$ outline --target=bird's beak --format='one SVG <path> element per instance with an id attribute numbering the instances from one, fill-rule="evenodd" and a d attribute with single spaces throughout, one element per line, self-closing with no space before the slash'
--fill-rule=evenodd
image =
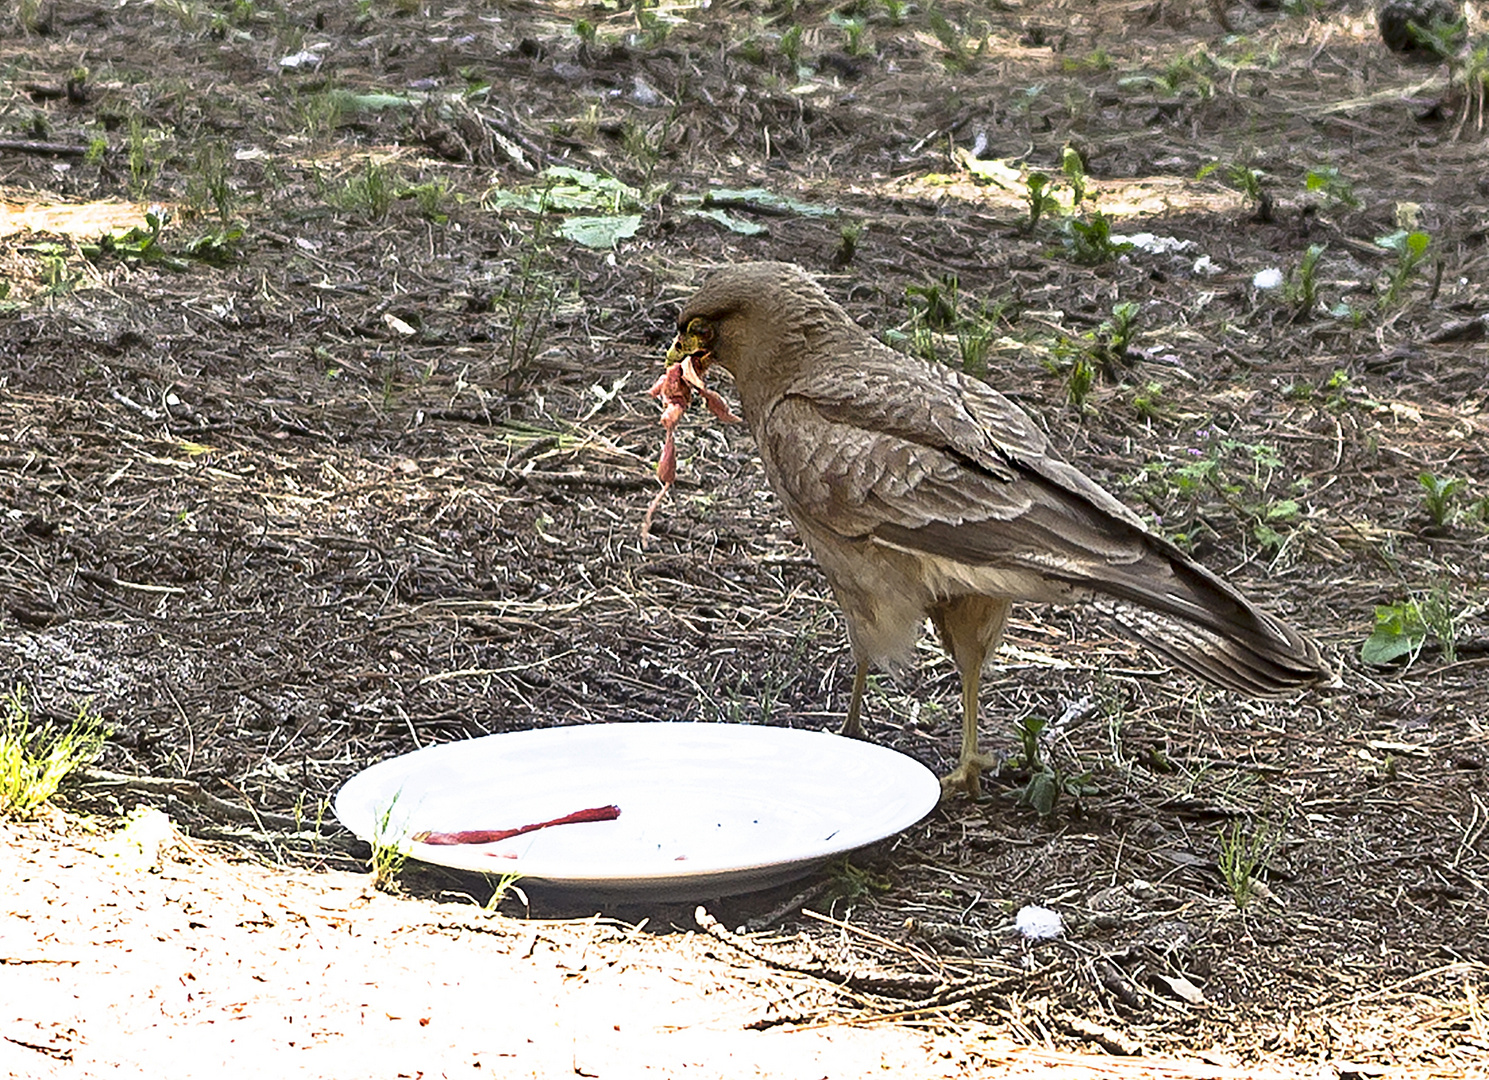
<path id="1" fill-rule="evenodd" d="M 692 360 L 691 366 L 700 376 L 707 368 L 713 357 L 712 351 L 713 329 L 707 320 L 694 318 L 678 333 L 666 355 L 666 359 L 669 364 Z"/>

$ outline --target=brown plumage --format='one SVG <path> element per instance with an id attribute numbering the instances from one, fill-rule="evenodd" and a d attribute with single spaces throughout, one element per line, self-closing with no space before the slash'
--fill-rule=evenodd
<path id="1" fill-rule="evenodd" d="M 730 371 L 771 485 L 819 564 L 845 614 L 857 670 L 844 734 L 860 735 L 860 711 L 868 667 L 907 663 L 927 616 L 957 665 L 962 682 L 963 742 L 958 769 L 942 782 L 979 793 L 978 772 L 990 762 L 977 749 L 976 715 L 981 669 L 999 643 L 1012 600 L 1095 604 L 1108 619 L 1178 666 L 1228 688 L 1255 695 L 1283 694 L 1321 681 L 1327 673 L 1314 645 L 1156 535 L 1109 493 L 1052 453 L 1042 432 L 1018 407 L 981 381 L 895 352 L 866 333 L 799 268 L 785 263 L 753 263 L 718 270 L 683 309 L 669 360 L 691 359 L 700 372 L 713 362 Z"/>

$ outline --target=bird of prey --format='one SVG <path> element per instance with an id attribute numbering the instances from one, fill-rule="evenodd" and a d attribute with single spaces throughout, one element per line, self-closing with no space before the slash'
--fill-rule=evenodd
<path id="1" fill-rule="evenodd" d="M 978 689 L 985 662 L 998 646 L 1013 601 L 1086 603 L 1165 659 L 1222 687 L 1260 696 L 1282 695 L 1328 678 L 1320 653 L 1310 641 L 1152 532 L 1118 500 L 1052 451 L 1039 427 L 1018 407 L 979 379 L 896 352 L 859 327 L 809 276 L 791 263 L 736 264 L 713 274 L 682 310 L 668 360 L 696 387 L 710 363 L 729 371 L 771 486 L 820 566 L 845 617 L 857 669 L 843 734 L 861 738 L 861 709 L 869 667 L 904 666 L 928 617 L 960 672 L 963 733 L 959 762 L 942 787 L 980 795 L 979 774 L 993 762 L 977 748 Z"/>

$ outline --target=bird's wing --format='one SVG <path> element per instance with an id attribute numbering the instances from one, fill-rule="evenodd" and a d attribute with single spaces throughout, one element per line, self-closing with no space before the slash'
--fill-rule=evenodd
<path id="1" fill-rule="evenodd" d="M 921 366 L 896 354 L 884 359 L 873 353 L 848 369 L 818 367 L 778 402 L 761 427 L 762 450 L 779 492 L 801 514 L 843 536 L 874 536 L 903 547 L 968 563 L 1035 568 L 1069 562 L 1127 563 L 1142 558 L 1150 538 L 1132 512 L 1084 475 L 1049 454 L 1043 433 L 1017 406 L 982 382 L 944 368 Z"/>

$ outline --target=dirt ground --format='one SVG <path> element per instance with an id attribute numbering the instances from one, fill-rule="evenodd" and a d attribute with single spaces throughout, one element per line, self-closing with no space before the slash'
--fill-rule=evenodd
<path id="1" fill-rule="evenodd" d="M 363 1075 L 964 1075 L 1062 1067 L 1134 1075 L 1489 1076 L 1489 591 L 1489 144 L 1462 66 L 1407 61 L 1382 49 L 1366 4 L 1287 4 L 1275 11 L 1185 3 L 515 5 L 56 2 L 0 11 L 0 663 L 53 721 L 89 702 L 114 731 L 95 774 L 39 823 L 3 823 L 0 1061 L 16 1076 L 220 1070 L 251 1048 L 284 1074 Z M 694 904 L 596 904 L 531 892 L 484 911 L 491 883 L 429 868 L 407 872 L 399 898 L 370 890 L 363 846 L 330 820 L 328 799 L 366 764 L 434 743 L 543 725 L 674 719 L 834 728 L 845 710 L 852 666 L 838 612 L 766 485 L 747 435 L 695 412 L 680 431 L 681 481 L 640 543 L 661 437 L 651 386 L 683 300 L 714 264 L 760 257 L 800 262 L 863 324 L 901 347 L 980 371 L 1042 421 L 1058 447 L 1197 557 L 1318 638 L 1340 670 L 1339 685 L 1289 702 L 1251 702 L 1175 677 L 1082 609 L 1019 610 L 984 696 L 983 738 L 1009 758 L 981 802 L 951 801 L 909 831 L 794 887 Z M 917 671 L 874 679 L 866 711 L 871 736 L 943 772 L 956 759 L 955 672 L 927 640 Z M 1419 651 L 1388 665 L 1365 664 L 1360 651 L 1384 605 L 1415 605 Z M 159 854 L 123 864 L 110 836 L 141 806 L 171 815 Z M 1031 718 L 1049 721 L 1036 751 L 1061 795 L 1046 815 L 1020 800 L 1034 774 L 1018 728 Z M 1032 946 L 1011 925 L 1028 902 L 1060 911 L 1066 935 Z M 1063 200 L 1029 222 L 1031 171 Z M 1073 207 L 1066 148 L 1078 155 L 1092 200 Z M 1129 347 L 1114 341 L 1122 303 L 1138 305 Z M 1408 233 L 1431 241 L 1412 267 Z"/>

